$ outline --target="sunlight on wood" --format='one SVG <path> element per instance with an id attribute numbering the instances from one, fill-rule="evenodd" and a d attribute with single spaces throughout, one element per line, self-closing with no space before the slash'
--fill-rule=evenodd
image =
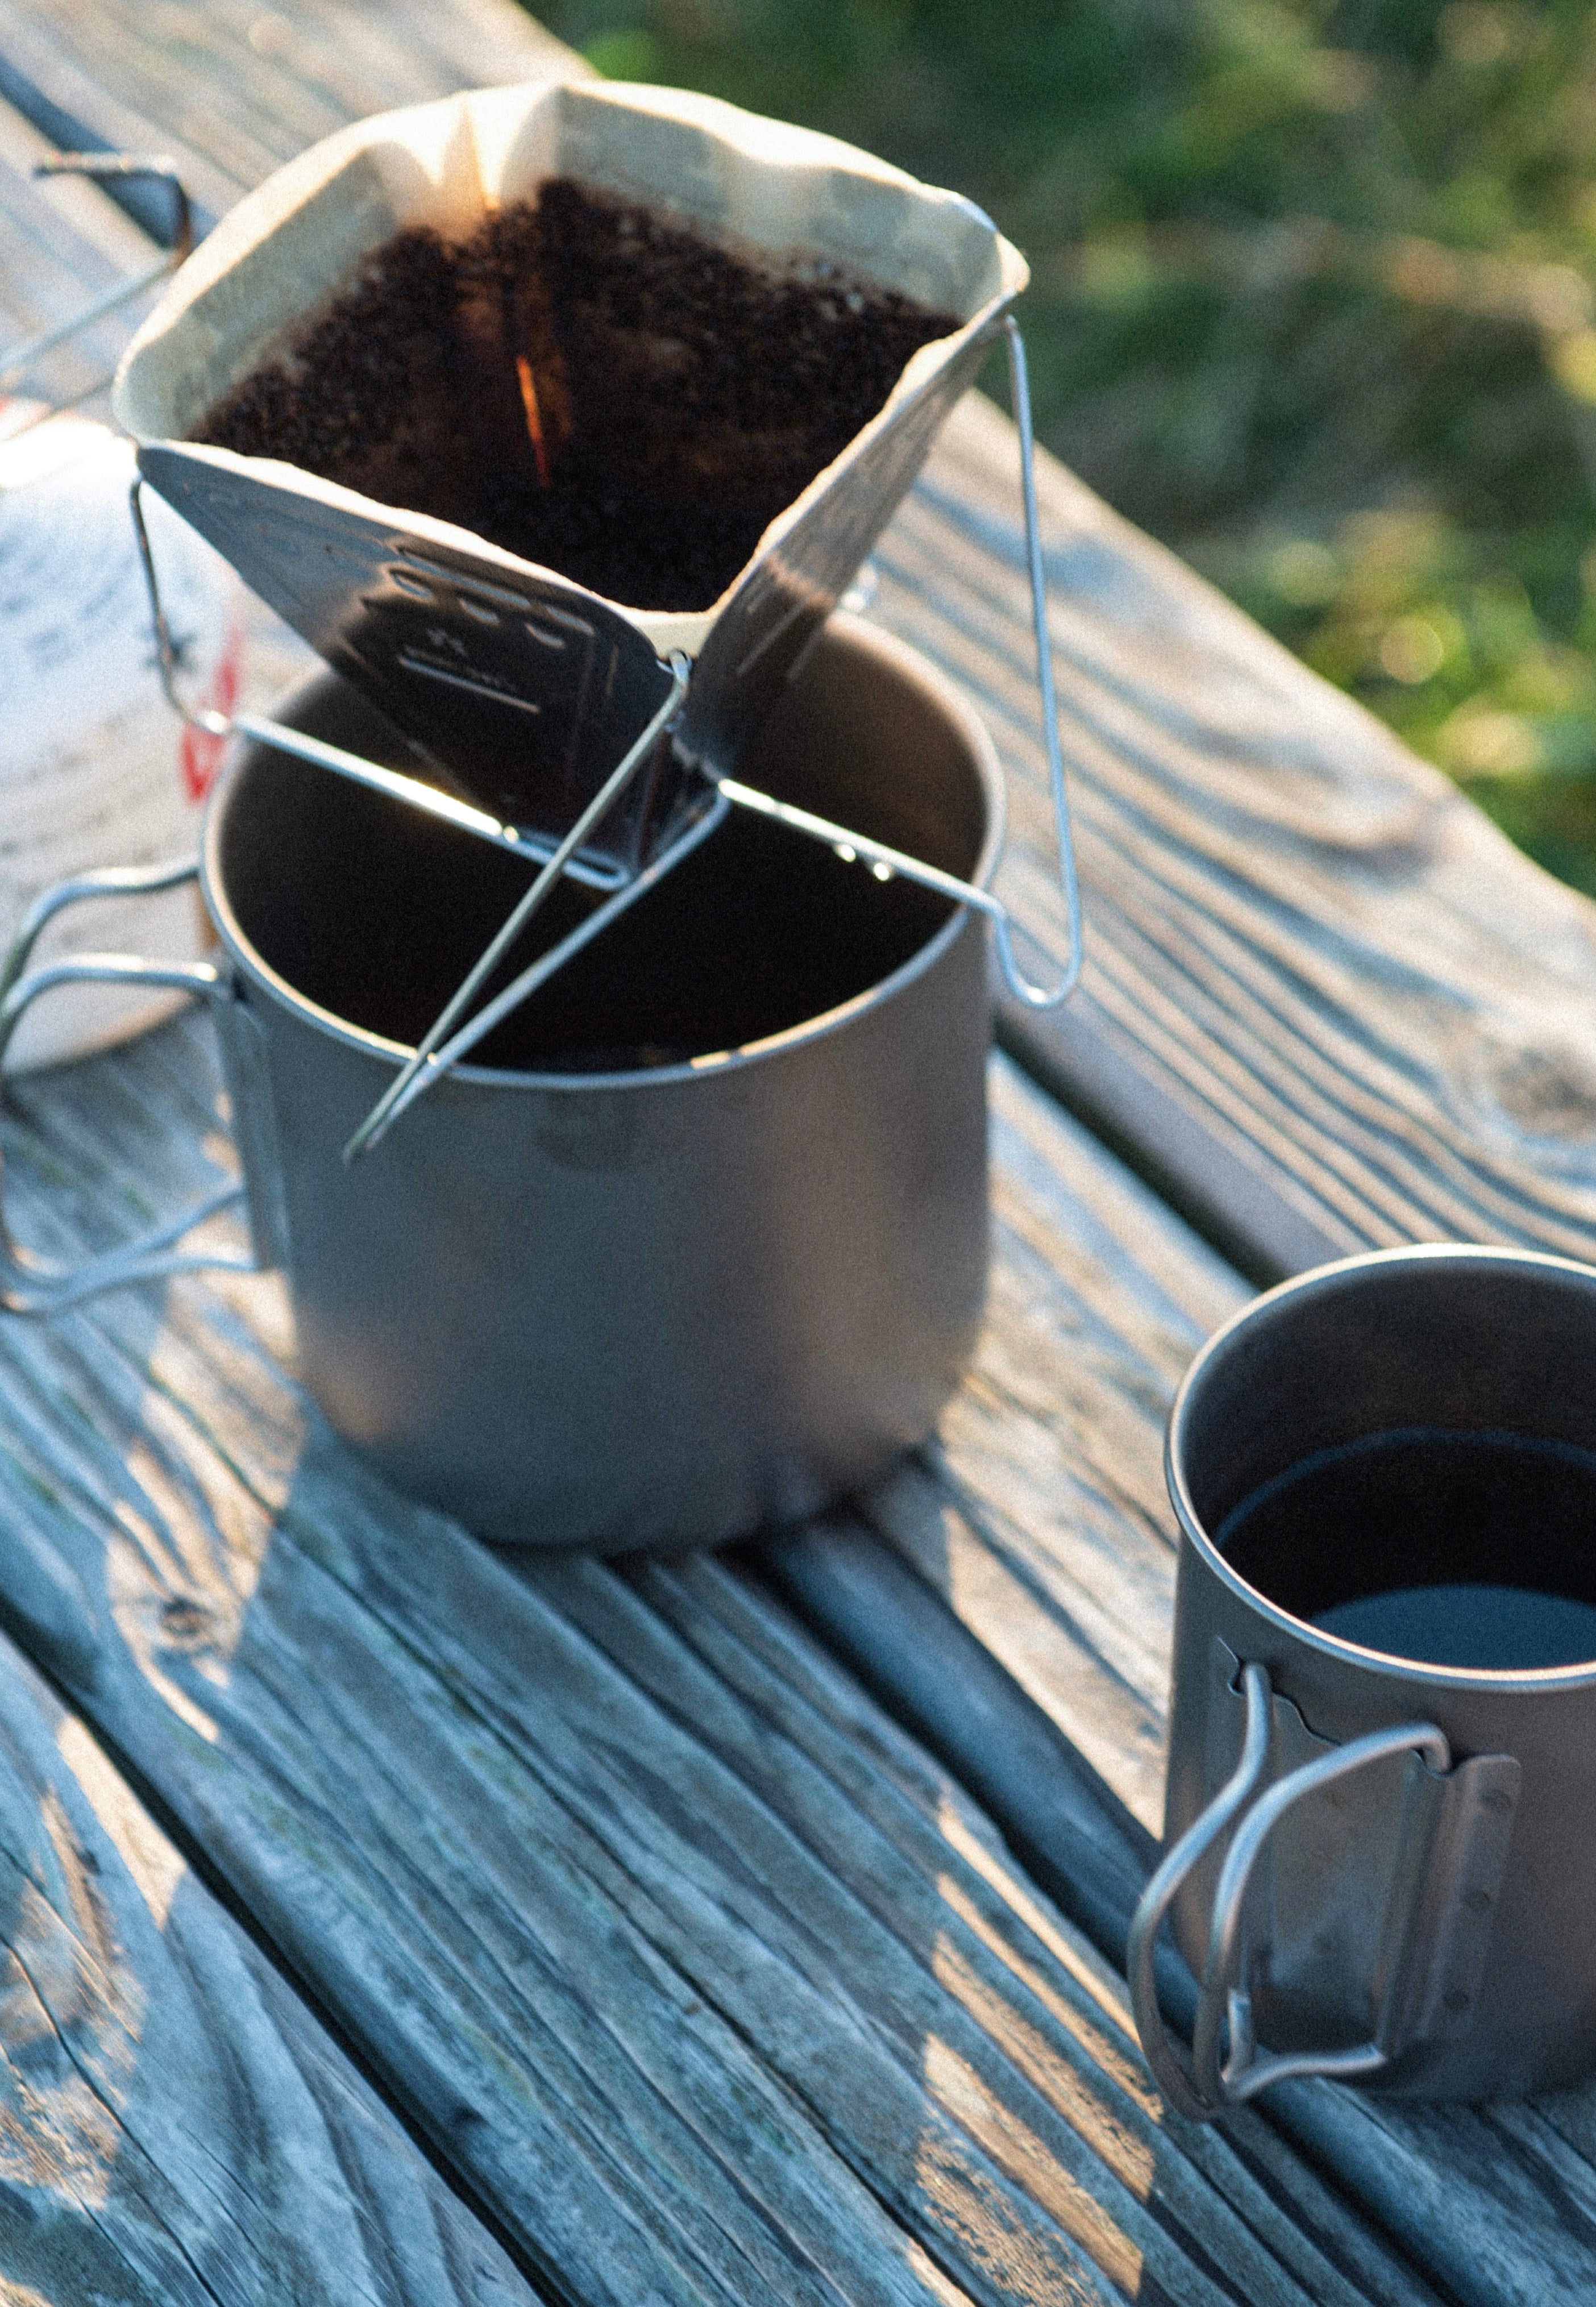
<path id="1" fill-rule="evenodd" d="M 80 1848 L 60 1801 L 51 1793 L 41 1803 L 41 1816 L 72 1914 L 70 1925 L 33 1882 L 26 1882 L 19 1898 L 0 1976 L 0 2184 L 48 2189 L 91 2210 L 105 2206 L 122 2134 L 116 2112 L 131 2081 L 143 2013 L 143 1994 L 120 1948 L 90 1856 Z"/>
<path id="2" fill-rule="evenodd" d="M 73 1715 L 63 1717 L 56 1741 L 57 1748 L 144 1900 L 158 1929 L 164 1930 L 179 1882 L 187 1871 L 186 1863 L 142 1808 L 82 1721 Z"/>
<path id="3" fill-rule="evenodd" d="M 1115 2224 L 1112 2215 L 1069 2175 L 1014 2112 L 996 2100 L 960 2053 L 932 2033 L 925 2039 L 922 2071 L 931 2099 L 961 2130 L 974 2138 L 1001 2170 L 1075 2242 L 1113 2284 L 1133 2298 L 1141 2284 L 1142 2254 Z M 1085 2266 L 1047 2245 L 1043 2231 L 1034 2226 L 1022 2228 L 998 2188 L 963 2156 L 955 2158 L 938 2130 L 928 2128 L 916 2156 L 916 2179 L 937 2216 L 960 2234 L 967 2254 L 1002 2290 L 1017 2298 L 1073 2303 L 1101 2300 L 1103 2294 Z"/>
<path id="4" fill-rule="evenodd" d="M 997 1893 L 1080 1987 L 1093 1999 L 1123 2034 L 1132 2031 L 1128 2006 L 1122 1982 L 1112 1977 L 1099 1956 L 1068 1934 L 1033 1895 L 1006 1854 L 997 1856 L 946 1794 L 939 1800 L 938 1826 L 954 1849 Z M 974 1910 L 952 1875 L 939 1876 L 939 1891 L 1038 1993 L 1043 1992 L 1031 1967 L 1020 1967 L 1011 1950 L 999 1944 L 974 1918 Z M 1056 1997 L 1051 1997 L 1062 2013 L 1066 2006 Z"/>
<path id="5" fill-rule="evenodd" d="M 933 1950 L 932 1970 L 939 1982 L 994 2039 L 1001 2040 L 1008 2058 L 1070 2127 L 1141 2201 L 1149 2200 L 1156 2175 L 1153 2151 L 1127 2128 L 1111 2104 L 1112 2087 L 1128 2090 L 1148 2115 L 1155 2113 L 1156 2098 L 1146 2079 L 1137 2074 L 1120 2045 L 1110 2043 L 1096 2028 L 1082 2024 L 1068 2004 L 1026 1978 L 1048 2010 L 1083 2047 L 1083 2067 L 1069 2065 L 972 1964 L 966 1952 L 945 1935 Z M 967 1906 L 965 1917 L 993 1953 L 1005 1954 L 997 1937 L 981 1930 L 977 1916 L 955 1892 L 948 1903 Z M 1092 2078 L 1085 2062 L 1095 2063 L 1100 2073 Z"/>
<path id="6" fill-rule="evenodd" d="M 270 1539 L 273 1517 L 217 1454 L 195 1449 L 193 1435 L 163 1393 L 151 1386 L 144 1395 L 142 1427 L 126 1452 L 127 1494 L 116 1503 L 117 1530 L 107 1544 L 105 1581 L 115 1624 L 145 1678 L 179 1718 L 212 1744 L 217 1727 L 193 1694 L 175 1678 L 176 1660 L 187 1659 L 190 1673 L 223 1690 Z"/>

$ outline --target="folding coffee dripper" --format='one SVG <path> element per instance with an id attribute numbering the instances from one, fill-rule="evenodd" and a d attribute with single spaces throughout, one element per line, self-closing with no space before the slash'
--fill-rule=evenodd
<path id="1" fill-rule="evenodd" d="M 117 411 L 142 442 L 141 472 L 409 741 L 417 775 L 409 780 L 260 720 L 201 716 L 211 733 L 246 733 L 386 791 L 538 860 L 545 870 L 383 1103 L 389 1119 L 575 949 L 556 946 L 450 1042 L 442 1041 L 562 870 L 610 894 L 574 936 L 585 944 L 736 805 L 759 810 L 887 875 L 899 871 L 993 916 L 1004 972 L 1021 999 L 1043 1007 L 1065 998 L 1079 971 L 1079 924 L 1048 647 L 1023 349 L 1007 310 L 1028 278 L 1024 262 L 978 210 L 843 145 L 675 91 L 558 84 L 471 95 L 357 125 L 300 158 L 239 206 L 207 242 L 136 339 L 118 379 Z M 394 231 L 419 222 L 453 233 L 562 174 L 783 262 L 805 246 L 828 252 L 823 262 L 958 322 L 912 356 L 880 410 L 768 527 L 741 573 L 708 611 L 647 610 L 610 602 L 448 521 L 390 508 L 296 467 L 179 438 Z M 738 783 L 738 758 L 919 470 L 940 425 L 1002 331 L 1008 339 L 1017 419 L 1044 724 L 1069 928 L 1069 965 L 1057 988 L 1032 986 L 1017 966 L 1006 910 L 989 894 Z M 663 742 L 687 667 L 662 665 L 656 651 L 697 655 L 679 726 Z"/>

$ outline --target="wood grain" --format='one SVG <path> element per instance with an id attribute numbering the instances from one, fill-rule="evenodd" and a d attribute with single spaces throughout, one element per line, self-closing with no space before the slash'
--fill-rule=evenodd
<path id="1" fill-rule="evenodd" d="M 1246 1298 L 1246 1285 L 1034 1086 L 1000 1061 L 992 1075 L 998 1232 L 991 1316 L 972 1376 L 943 1420 L 940 1444 L 861 1503 L 862 1520 L 776 1544 L 767 1557 L 786 1591 L 981 1798 L 1036 1874 L 1115 1962 L 1159 1824 L 1174 1550 L 1161 1466 L 1162 1428 L 1178 1375 L 1204 1331 Z M 1596 2281 L 1596 2087 L 1526 2105 L 1479 2110 L 1403 2107 L 1321 2084 L 1270 2092 L 1268 2121 L 1386 2229 L 1449 2294 L 1480 2307 L 1590 2299 Z"/>
<path id="2" fill-rule="evenodd" d="M 1353 2302 L 1364 2259 L 1382 2273 L 1373 2295 L 1419 2307 L 1426 2286 L 1331 2199 L 1320 2232 L 1288 2209 L 1315 2182 L 1282 2188 L 1223 2140 L 1163 2121 L 1127 2035 L 1120 1992 L 1089 1946 L 1020 1875 L 976 1809 L 758 1590 L 710 1565 L 515 1565 L 380 1488 L 327 1436 L 284 1373 L 281 1289 L 270 1279 L 124 1294 L 54 1325 L 0 1329 L 0 1497 L 13 1539 L 0 1561 L 4 1610 L 153 1785 L 279 1947 L 555 2288 L 587 2301 L 1010 2301 Z M 193 1185 L 216 1128 L 202 1029 L 192 1021 L 15 1093 L 7 1187 L 23 1234 L 45 1248 L 106 1239 L 150 1194 Z"/>
<path id="3" fill-rule="evenodd" d="M 380 8 L 362 0 L 205 0 L 204 6 L 147 5 L 141 0 L 51 0 L 48 7 L 0 0 L 0 96 L 57 142 L 81 130 L 121 150 L 174 151 L 205 221 L 213 221 L 274 167 L 352 119 L 470 87 L 584 73 L 590 68 L 509 0 L 383 0 Z"/>
<path id="4" fill-rule="evenodd" d="M 1084 994 L 1057 1019 L 1005 1015 L 1005 1031 L 1038 1072 L 1122 1140 L 1255 1274 L 1283 1273 L 1369 1242 L 1430 1238 L 1536 1240 L 1579 1255 L 1596 1218 L 1596 913 L 1525 861 L 1443 779 L 1046 457 L 1041 484 L 1066 737 L 1076 768 L 1091 950 Z M 518 11 L 495 5 L 259 9 L 249 0 L 190 10 L 0 3 L 0 60 L 116 142 L 170 143 L 218 210 L 277 161 L 348 117 L 457 84 L 581 67 Z M 1010 427 L 974 396 L 957 413 L 880 553 L 882 620 L 954 672 L 988 713 L 1012 776 L 1012 834 L 1003 884 L 1043 941 L 1057 940 Z"/>
<path id="5" fill-rule="evenodd" d="M 255 1948 L 203 1888 L 83 1725 L 0 1637 L 0 2296 L 153 2307 L 234 2307 L 270 2300 L 329 2307 L 532 2307 L 535 2294 Z"/>
<path id="6" fill-rule="evenodd" d="M 1532 866 L 1453 787 L 1359 708 L 1303 668 L 1208 587 L 1045 457 L 1040 474 L 1064 737 L 1075 772 L 1089 953 L 1083 994 L 1052 1019 L 1003 1011 L 1005 1036 L 1039 1074 L 1124 1143 L 1257 1275 L 1272 1277 L 1367 1245 L 1423 1238 L 1523 1241 L 1585 1256 L 1596 1225 L 1596 908 Z M 987 716 L 1010 775 L 1010 841 L 1000 884 L 1049 949 L 1060 952 L 1010 427 L 975 395 L 960 407 L 880 551 L 880 617 L 958 677 Z"/>
<path id="7" fill-rule="evenodd" d="M 1061 1021 L 1004 1016 L 1008 1039 L 1036 1072 L 1103 1124 L 1260 1278 L 1370 1244 L 1436 1237 L 1521 1241 L 1588 1256 L 1596 1183 L 1596 913 L 1518 855 L 1458 793 L 1054 466 L 1043 475 L 1067 734 L 1074 757 L 1091 937 L 1085 997 Z M 1128 1226 L 1124 1190 L 1094 1146 L 1034 1104 L 1027 1129 L 1050 1140 L 1017 1222 L 1034 1251 L 1033 1302 L 1000 1304 L 976 1378 L 945 1429 L 945 1453 L 873 1501 L 870 1517 L 998 1663 L 981 1752 L 965 1754 L 923 1697 L 938 1673 L 935 1642 L 868 1545 L 806 1580 L 807 1605 L 981 1791 L 1066 1902 L 1092 1907 L 1114 1871 L 1098 1849 L 1088 1869 L 1017 1773 L 992 1787 L 993 1758 L 1050 1727 L 1077 1743 L 1147 1828 L 1158 1825 L 1170 1572 L 1158 1442 L 1171 1385 L 1200 1334 L 1242 1296 L 1149 1199 Z M 1587 2297 L 1594 2282 L 1592 2170 L 1568 2146 L 1591 2138 L 1590 2092 L 1537 2110 L 1397 2114 L 1332 2094 L 1274 2096 L 1274 2114 L 1465 2299 Z M 1008 893 L 1059 951 L 1035 740 L 1007 428 L 974 401 L 962 408 L 885 545 L 879 614 L 957 673 L 987 709 L 1012 776 Z M 1097 1315 L 1106 1282 L 1119 1302 L 1120 1363 L 1105 1387 Z M 1082 1221 L 1109 1194 L 1115 1243 L 1140 1248 L 1139 1274 Z M 1186 1296 L 1195 1325 L 1149 1319 L 1149 1294 Z M 1137 1864 L 1137 1838 L 1122 1838 L 1118 1865 Z"/>
<path id="8" fill-rule="evenodd" d="M 661 1570 L 472 1602 L 472 1641 L 433 1651 L 478 1562 L 339 1492 L 270 1359 L 288 1342 L 268 1284 L 73 1323 L 16 1364 L 5 1607 L 144 1763 L 476 2183 L 513 2203 L 528 2246 L 599 2297 L 619 2266 L 683 2297 L 830 2283 L 842 2290 L 1203 2295 L 1214 2267 L 1238 2289 L 1412 2299 L 1424 2286 L 1347 2208 L 1359 2195 L 1459 2299 L 1582 2299 L 1592 2289 L 1589 2105 L 1394 2119 L 1347 2094 L 1298 2093 L 1283 2116 L 1326 2174 L 1321 2186 L 1265 2121 L 1195 2143 L 1165 2125 L 1138 2224 L 1133 2117 L 1108 2091 L 1110 2034 L 1083 2040 L 1061 1976 L 1114 1993 L 1067 1927 L 1025 1947 L 1056 2034 L 1033 2055 L 1034 2010 L 960 1938 L 940 1972 L 926 1869 L 972 1900 L 967 1849 L 941 1818 L 912 1864 L 880 1854 L 889 1729 L 875 1708 L 820 1742 L 828 1788 L 869 1754 L 867 1785 L 819 1805 L 787 1752 L 794 1717 L 768 1651 L 845 1691 L 753 1591 Z M 1068 739 L 1077 763 L 1093 948 L 1085 997 L 1059 1025 L 1014 1036 L 1032 1064 L 1120 1133 L 1257 1272 L 1280 1271 L 1360 1241 L 1430 1232 L 1577 1241 L 1590 1211 L 1590 913 L 1526 866 L 1446 787 L 1054 467 L 1043 472 Z M 1173 1372 L 1240 1284 L 1021 1084 L 999 1077 L 1005 1231 L 988 1345 L 935 1454 L 871 1503 L 873 1523 L 964 1622 L 910 1608 L 869 1532 L 842 1525 L 812 1542 L 807 1603 L 910 1716 L 940 1677 L 928 1725 L 1106 1944 L 1155 1822 L 1169 1580 L 1155 1441 Z M 1008 888 L 1045 939 L 1058 922 L 1049 896 L 1008 431 L 969 403 L 883 546 L 882 618 L 951 668 L 986 708 L 1015 781 Z M 89 13 L 0 4 L 0 55 L 120 136 L 152 123 L 197 153 L 195 182 L 215 203 L 337 110 L 403 99 L 311 73 L 287 38 L 269 85 L 237 47 L 254 18 L 218 9 L 195 77 L 232 76 L 214 121 L 183 114 L 184 64 L 152 13 L 116 12 L 136 70 L 113 98 L 96 77 Z M 181 1032 L 95 1076 L 92 1108 L 43 1124 L 30 1150 L 68 1191 L 30 1216 L 41 1237 L 102 1239 L 141 1197 L 141 1173 L 181 1181 L 173 1129 L 206 1105 Z M 886 1980 L 880 2009 L 817 1995 L 815 1966 L 845 1925 Z M 421 1618 L 407 1576 L 373 1598 L 390 1544 L 449 1574 Z M 751 2205 L 743 2157 L 773 2107 L 788 2128 Z M 672 1805 L 680 1774 L 712 1790 L 715 1835 Z M 455 1797 L 436 1849 L 415 1815 L 419 1785 Z M 983 1712 L 960 1748 L 957 1695 L 974 1683 Z M 587 2191 L 559 2191 L 573 2136 Z M 998 1852 L 1004 1905 L 1031 1895 Z M 1105 1775 L 1065 1762 L 1060 1725 Z M 659 1629 L 715 1669 L 690 1677 Z M 936 1800 L 985 1833 L 945 1779 Z M 730 2140 L 727 2101 L 759 2116 Z M 972 1675 L 971 1628 L 995 1661 Z"/>

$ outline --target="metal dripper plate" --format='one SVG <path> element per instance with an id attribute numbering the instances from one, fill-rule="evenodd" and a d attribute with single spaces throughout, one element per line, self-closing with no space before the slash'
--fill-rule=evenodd
<path id="1" fill-rule="evenodd" d="M 142 476 L 236 569 L 245 582 L 396 725 L 416 756 L 415 773 L 515 826 L 543 830 L 571 825 L 662 704 L 672 684 L 648 637 L 609 604 L 554 572 L 499 559 L 444 524 L 415 518 L 413 526 L 356 494 L 283 466 L 206 447 L 165 442 L 140 449 Z M 700 783 L 666 744 L 598 828 L 587 847 L 625 877 L 636 872 L 666 843 Z"/>

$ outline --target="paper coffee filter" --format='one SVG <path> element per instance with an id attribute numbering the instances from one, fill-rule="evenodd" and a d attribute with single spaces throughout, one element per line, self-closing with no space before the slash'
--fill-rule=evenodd
<path id="1" fill-rule="evenodd" d="M 127 349 L 116 386 L 117 417 L 139 441 L 180 438 L 335 293 L 360 261 L 405 227 L 430 227 L 448 237 L 466 237 L 494 206 L 534 196 L 542 181 L 560 175 L 659 207 L 725 245 L 773 257 L 830 261 L 968 325 L 1017 296 L 1029 277 L 1024 261 L 975 205 L 830 137 L 759 117 L 713 98 L 669 89 L 543 82 L 465 94 L 361 121 L 312 147 L 241 202 L 190 257 Z M 913 386 L 915 369 L 935 366 L 935 345 L 913 358 L 897 390 Z"/>
<path id="2" fill-rule="evenodd" d="M 619 709 L 596 723 L 599 662 L 622 662 L 630 638 L 696 658 L 680 752 L 728 773 L 812 637 L 845 590 L 920 468 L 943 419 L 979 370 L 1004 312 L 1029 278 L 1024 260 L 974 204 L 844 144 L 690 92 L 586 81 L 471 92 L 354 124 L 298 157 L 240 203 L 182 268 L 124 356 L 115 411 L 142 445 L 141 469 L 279 613 L 379 706 L 457 789 L 511 822 L 557 835 L 630 740 Z M 960 323 L 911 355 L 880 409 L 766 527 L 748 561 L 710 608 L 669 600 L 641 606 L 606 600 L 458 525 L 324 481 L 292 465 L 188 441 L 224 395 L 293 343 L 398 231 L 420 226 L 467 241 L 496 206 L 532 199 L 551 177 L 648 207 L 729 251 L 818 280 L 821 266 Z M 594 674 L 568 683 L 577 721 L 554 742 L 565 702 L 545 696 L 550 619 L 578 634 Z M 596 844 L 626 870 L 636 870 L 674 818 L 658 793 Z M 649 716 L 646 683 L 633 683 L 638 726 Z"/>

